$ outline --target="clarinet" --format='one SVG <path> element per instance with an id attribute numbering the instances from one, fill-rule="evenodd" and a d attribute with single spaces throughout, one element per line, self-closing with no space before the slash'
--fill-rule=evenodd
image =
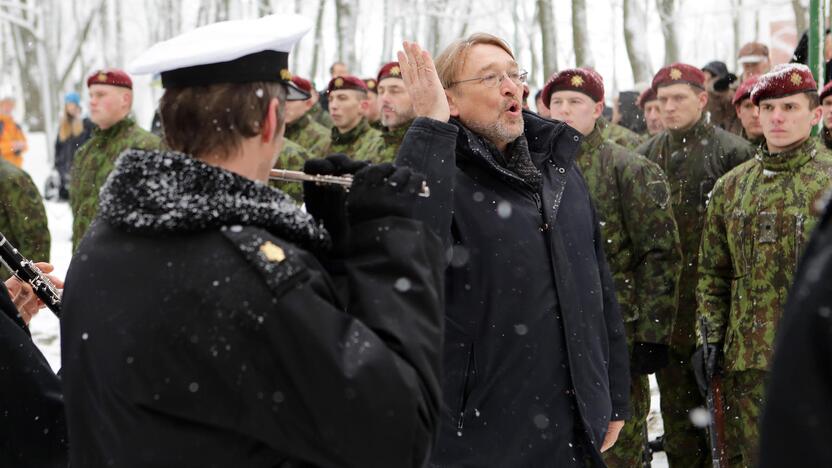
<path id="1" fill-rule="evenodd" d="M 0 262 L 8 268 L 20 280 L 31 285 L 34 292 L 41 301 L 59 318 L 61 313 L 61 293 L 41 270 L 30 260 L 22 256 L 19 252 L 8 240 L 1 232 L 0 234 Z"/>

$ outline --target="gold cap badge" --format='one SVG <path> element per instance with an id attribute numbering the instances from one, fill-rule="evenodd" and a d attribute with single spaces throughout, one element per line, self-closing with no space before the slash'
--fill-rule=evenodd
<path id="1" fill-rule="evenodd" d="M 334 86 L 338 88 L 342 87 L 344 83 L 344 81 L 343 79 L 339 77 L 338 79 L 337 77 L 334 83 Z"/>
<path id="2" fill-rule="evenodd" d="M 264 256 L 268 261 L 278 263 L 282 262 L 286 257 L 283 249 L 276 245 L 270 241 L 267 241 L 260 246 L 259 250 Z"/>
<path id="3" fill-rule="evenodd" d="M 394 66 L 389 70 L 390 75 L 399 76 L 401 73 L 400 69 L 398 66 Z"/>
<path id="4" fill-rule="evenodd" d="M 368 81 L 367 83 L 367 87 L 370 89 L 374 89 L 376 85 L 374 81 Z"/>
<path id="5" fill-rule="evenodd" d="M 790 77 L 790 80 L 793 85 L 798 86 L 802 84 L 803 80 L 799 73 L 795 72 L 793 72 Z"/>
<path id="6" fill-rule="evenodd" d="M 107 74 L 103 72 L 100 72 L 97 77 L 97 81 L 104 82 L 108 81 L 107 80 Z"/>
<path id="7" fill-rule="evenodd" d="M 292 74 L 289 70 L 285 69 L 281 69 L 280 74 L 281 79 L 285 81 L 288 81 L 292 79 Z"/>
<path id="8" fill-rule="evenodd" d="M 584 81 L 582 77 L 578 75 L 573 75 L 570 81 L 571 85 L 574 87 L 581 87 L 584 83 Z"/>
<path id="9" fill-rule="evenodd" d="M 671 79 L 674 80 L 678 80 L 682 78 L 682 72 L 676 68 L 672 68 L 669 74 Z"/>

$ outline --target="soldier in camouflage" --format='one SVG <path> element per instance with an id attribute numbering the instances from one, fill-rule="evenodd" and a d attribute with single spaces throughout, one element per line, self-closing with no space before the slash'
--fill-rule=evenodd
<path id="1" fill-rule="evenodd" d="M 134 120 L 128 116 L 132 103 L 132 81 L 126 73 L 116 68 L 94 72 L 87 80 L 90 97 L 90 119 L 98 126 L 93 135 L 76 153 L 71 171 L 70 192 L 70 204 L 73 216 L 73 232 L 72 239 L 74 252 L 97 212 L 99 191 L 113 168 L 116 158 L 127 148 L 146 149 L 161 149 L 161 143 L 158 137 L 140 128 Z"/>
<path id="2" fill-rule="evenodd" d="M 378 157 L 378 162 L 393 162 L 406 134 L 415 117 L 415 113 L 410 96 L 401 77 L 401 72 L 398 62 L 390 62 L 381 67 L 377 79 L 378 85 L 380 114 L 383 127 L 382 136 L 385 144 Z"/>
<path id="3" fill-rule="evenodd" d="M 638 107 L 642 110 L 644 117 L 647 130 L 647 135 L 650 137 L 654 136 L 661 132 L 664 128 L 661 118 L 661 111 L 657 96 L 652 87 L 649 87 L 641 93 L 637 101 Z"/>
<path id="4" fill-rule="evenodd" d="M 748 141 L 755 147 L 759 147 L 763 143 L 764 139 L 761 125 L 760 127 L 758 108 L 750 99 L 751 92 L 758 79 L 758 76 L 753 76 L 740 84 L 733 98 L 733 103 L 737 116 L 741 122 L 742 128 L 740 135 Z"/>
<path id="5" fill-rule="evenodd" d="M 28 174 L 8 161 L 0 159 L 0 230 L 19 251 L 24 256 L 35 261 L 49 262 L 51 239 L 42 198 L 36 187 Z M 3 267 L 3 279 L 12 274 Z"/>
<path id="6" fill-rule="evenodd" d="M 645 141 L 642 136 L 620 125 L 612 123 L 607 120 L 601 115 L 597 120 L 596 124 L 600 130 L 602 138 L 605 140 L 611 141 L 630 150 L 634 150 Z"/>
<path id="7" fill-rule="evenodd" d="M 309 151 L 297 143 L 284 137 L 283 143 L 283 147 L 275 164 L 274 168 L 287 170 L 302 171 L 305 162 L 313 158 Z M 301 205 L 303 202 L 303 195 L 302 184 L 294 182 L 274 181 L 270 181 L 270 185 L 283 191 L 289 195 Z M 293 101 L 286 101 L 288 103 Z"/>
<path id="8" fill-rule="evenodd" d="M 362 116 L 363 111 L 368 105 L 366 84 L 360 79 L 353 76 L 345 76 L 332 79 L 328 85 L 330 113 L 334 123 L 331 134 L 331 142 L 326 154 L 343 153 L 354 159 L 375 162 L 379 161 L 379 156 L 384 145 L 380 132 L 370 127 L 366 119 Z"/>
<path id="9" fill-rule="evenodd" d="M 379 97 L 377 88 L 378 82 L 376 78 L 364 78 L 363 80 L 367 88 L 367 99 L 369 104 L 366 108 L 363 113 L 372 129 L 373 128 L 380 131 L 383 131 L 383 126 L 380 117 L 380 111 L 378 103 L 378 99 Z"/>
<path id="10" fill-rule="evenodd" d="M 758 421 L 777 328 L 800 256 L 817 221 L 811 207 L 832 181 L 832 153 L 811 136 L 811 130 L 822 118 L 815 82 L 809 69 L 801 64 L 780 65 L 761 77 L 751 93 L 751 100 L 760 108 L 760 120 L 766 140 L 753 159 L 737 167 L 721 178 L 715 185 L 708 208 L 701 244 L 697 291 L 698 312 L 706 324 L 710 349 L 717 358 L 712 360 L 713 367 L 724 370 L 723 384 L 726 412 L 726 446 L 732 450 L 730 467 L 757 467 Z"/>
<path id="11" fill-rule="evenodd" d="M 690 357 L 695 349 L 696 276 L 699 247 L 707 198 L 716 180 L 731 169 L 752 156 L 754 150 L 746 141 L 708 123 L 703 113 L 707 100 L 707 94 L 704 89 L 704 75 L 697 67 L 676 63 L 661 69 L 654 77 L 652 86 L 656 91 L 661 108 L 661 115 L 665 130 L 638 148 L 637 152 L 646 156 L 662 168 L 670 185 L 672 207 L 679 231 L 682 251 L 682 271 L 679 284 L 679 303 L 671 337 L 670 365 L 656 374 L 661 392 L 661 406 L 665 432 L 664 445 L 671 467 L 698 467 L 706 465 L 708 458 L 707 439 L 703 430 L 694 426 L 689 419 L 689 410 L 705 405 L 690 365 Z"/>
<path id="12" fill-rule="evenodd" d="M 599 215 L 607 259 L 615 282 L 617 296 L 626 328 L 631 361 L 631 417 L 620 434 L 617 443 L 603 455 L 607 466 L 626 468 L 640 466 L 644 455 L 647 441 L 646 420 L 650 404 L 648 375 L 667 365 L 672 323 L 676 308 L 678 275 L 681 271 L 679 237 L 669 200 L 669 187 L 660 168 L 646 158 L 603 138 L 598 122 L 604 103 L 603 79 L 591 69 L 569 69 L 555 74 L 543 90 L 544 102 L 548 101 L 551 117 L 565 122 L 585 135 L 576 161 L 586 181 Z"/>
<path id="13" fill-rule="evenodd" d="M 832 122 L 832 80 L 823 87 L 819 97 L 823 112 L 823 124 L 822 129 L 819 135 L 821 140 L 826 148 L 832 149 Z"/>
<path id="14" fill-rule="evenodd" d="M 293 76 L 292 81 L 297 87 L 310 94 L 310 99 L 295 101 L 287 101 L 286 106 L 286 127 L 284 137 L 306 149 L 313 158 L 320 158 L 326 156 L 326 151 L 330 144 L 330 130 L 312 119 L 310 112 L 315 103 L 311 96 L 315 95 L 311 82 L 298 76 Z M 302 167 L 302 162 L 298 169 Z"/>

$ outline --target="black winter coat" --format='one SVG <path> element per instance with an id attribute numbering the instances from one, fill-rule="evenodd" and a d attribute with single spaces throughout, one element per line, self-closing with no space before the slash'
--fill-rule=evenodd
<path id="1" fill-rule="evenodd" d="M 60 180 L 60 195 L 62 199 L 67 199 L 68 195 L 69 179 L 75 153 L 92 135 L 92 132 L 95 126 L 88 118 L 83 118 L 83 130 L 81 134 L 70 137 L 63 141 L 57 136 L 55 143 L 55 167 L 59 174 Z"/>
<path id="2" fill-rule="evenodd" d="M 829 423 L 832 418 L 832 289 L 829 282 L 832 277 L 832 205 L 828 205 L 823 219 L 816 229 L 801 261 L 779 327 L 762 416 L 759 464 L 760 468 L 793 466 L 808 467 L 832 467 L 832 427 Z"/>
<path id="3" fill-rule="evenodd" d="M 623 325 L 603 251 L 599 224 L 587 188 L 574 160 L 580 144 L 579 134 L 568 126 L 524 112 L 526 137 L 534 166 L 542 172 L 542 189 L 538 191 L 496 162 L 495 157 L 479 137 L 454 120 L 458 133 L 455 146 L 437 138 L 453 130 L 453 125 L 418 118 L 408 132 L 396 162 L 427 174 L 430 187 L 453 185 L 453 219 L 444 236 L 450 262 L 445 274 L 446 322 L 442 385 L 444 401 L 439 440 L 431 461 L 436 467 L 545 467 L 578 465 L 581 458 L 602 467 L 599 449 L 610 421 L 624 419 L 628 416 L 629 364 Z M 430 210 L 447 211 L 426 198 L 423 216 L 431 219 Z M 433 161 L 444 161 L 440 168 Z"/>
<path id="4" fill-rule="evenodd" d="M 0 467 L 41 468 L 67 467 L 67 457 L 66 422 L 60 381 L 41 352 L 32 341 L 28 328 L 19 316 L 4 284 L 0 281 Z"/>
<path id="5" fill-rule="evenodd" d="M 357 467 L 420 467 L 425 462 L 437 428 L 439 407 L 439 372 L 442 326 L 440 243 L 436 237 L 424 234 L 421 222 L 403 218 L 378 218 L 355 226 L 344 266 L 351 291 L 349 304 L 339 303 L 332 281 L 309 250 L 321 251 L 328 235 L 284 193 L 177 153 L 130 150 L 122 155 L 102 192 L 101 212 L 75 254 L 67 276 L 62 325 L 62 350 L 73 467 L 267 467 L 286 466 Z"/>

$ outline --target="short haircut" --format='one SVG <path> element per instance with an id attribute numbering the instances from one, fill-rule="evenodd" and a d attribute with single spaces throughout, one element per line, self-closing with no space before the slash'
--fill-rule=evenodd
<path id="1" fill-rule="evenodd" d="M 225 158 L 238 149 L 244 139 L 255 137 L 261 133 L 261 124 L 266 118 L 270 103 L 275 97 L 279 101 L 276 132 L 282 127 L 285 117 L 285 106 L 286 90 L 282 84 L 275 82 L 254 82 L 252 83 L 228 83 L 200 86 L 167 89 L 161 99 L 159 109 L 164 132 L 165 142 L 170 149 L 199 157 L 211 153 L 215 153 Z"/>
<path id="2" fill-rule="evenodd" d="M 331 65 L 329 70 L 331 75 L 332 74 L 334 73 L 334 70 L 337 65 L 341 65 L 345 67 L 346 67 L 346 65 L 345 63 L 340 61 L 336 61 Z"/>
<path id="3" fill-rule="evenodd" d="M 475 33 L 465 38 L 457 39 L 445 48 L 437 58 L 435 62 L 437 72 L 443 87 L 446 89 L 450 88 L 452 84 L 458 77 L 459 72 L 464 68 L 465 62 L 470 48 L 475 45 L 493 45 L 498 47 L 505 51 L 510 56 L 515 59 L 514 54 L 506 43 L 498 37 L 487 33 Z"/>
<path id="4" fill-rule="evenodd" d="M 814 91 L 810 91 L 805 93 L 809 101 L 809 110 L 813 110 L 819 106 L 820 104 L 819 94 L 818 93 Z"/>

